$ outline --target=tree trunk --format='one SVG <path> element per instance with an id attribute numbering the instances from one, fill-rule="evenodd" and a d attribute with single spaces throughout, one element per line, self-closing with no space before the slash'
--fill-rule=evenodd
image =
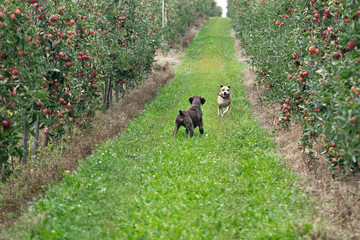
<path id="1" fill-rule="evenodd" d="M 25 164 L 27 163 L 28 151 L 28 146 L 29 132 L 27 118 L 27 112 L 23 113 L 23 142 L 22 146 L 23 150 L 23 157 L 22 155 L 21 161 L 24 165 Z"/>
<path id="2" fill-rule="evenodd" d="M 109 91 L 109 105 L 108 108 L 110 105 L 111 103 L 112 105 L 113 95 L 112 80 L 112 78 L 110 78 L 109 83 L 109 89 L 108 87 Z"/>
<path id="3" fill-rule="evenodd" d="M 39 134 L 40 128 L 39 130 L 40 124 L 40 114 L 38 114 L 34 125 L 34 138 L 32 146 L 32 157 L 35 158 L 37 157 L 37 149 L 39 144 L 38 140 L 39 142 Z"/>
<path id="4" fill-rule="evenodd" d="M 103 97 L 103 105 L 106 110 L 107 106 L 106 108 L 107 105 L 107 96 L 108 88 L 107 90 L 108 86 L 108 81 L 106 78 L 105 83 L 105 85 Z"/>
<path id="5" fill-rule="evenodd" d="M 49 136 L 46 134 L 42 134 L 44 135 L 44 139 L 42 147 L 45 148 L 43 147 L 47 147 L 49 139 Z"/>

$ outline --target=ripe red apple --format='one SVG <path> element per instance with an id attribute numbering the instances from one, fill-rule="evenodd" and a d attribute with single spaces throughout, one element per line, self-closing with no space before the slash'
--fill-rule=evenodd
<path id="1" fill-rule="evenodd" d="M 15 13 L 18 15 L 22 14 L 21 13 L 21 11 L 22 10 L 19 9 L 15 10 Z"/>
<path id="2" fill-rule="evenodd" d="M 10 125 L 8 121 L 4 120 L 2 121 L 2 125 L 4 128 L 8 128 Z"/>
<path id="3" fill-rule="evenodd" d="M 66 62 L 66 66 L 69 67 L 73 66 L 72 65 L 71 62 Z"/>
<path id="4" fill-rule="evenodd" d="M 348 44 L 348 48 L 350 49 L 354 49 L 356 46 L 356 44 L 354 40 L 350 41 Z"/>
<path id="5" fill-rule="evenodd" d="M 315 46 L 310 46 L 309 48 L 309 52 L 312 53 L 314 53 L 316 49 Z"/>
<path id="6" fill-rule="evenodd" d="M 49 130 L 48 129 L 44 129 L 43 132 L 46 136 L 47 135 L 49 134 Z"/>
<path id="7" fill-rule="evenodd" d="M 341 55 L 340 54 L 339 52 L 336 52 L 334 56 L 338 59 L 339 59 Z"/>
<path id="8" fill-rule="evenodd" d="M 324 12 L 326 15 L 330 14 L 330 10 L 329 9 L 325 9 Z"/>
<path id="9" fill-rule="evenodd" d="M 40 108 L 44 105 L 43 104 L 41 101 L 37 101 L 36 106 Z"/>
<path id="10" fill-rule="evenodd" d="M 12 71 L 12 75 L 15 76 L 16 76 L 20 73 L 19 72 L 17 69 L 13 69 Z"/>
<path id="11" fill-rule="evenodd" d="M 30 0 L 27 2 L 32 3 L 36 3 L 40 0 Z"/>
<path id="12" fill-rule="evenodd" d="M 73 24 L 75 24 L 75 20 L 73 19 L 71 19 L 70 22 L 71 26 Z"/>

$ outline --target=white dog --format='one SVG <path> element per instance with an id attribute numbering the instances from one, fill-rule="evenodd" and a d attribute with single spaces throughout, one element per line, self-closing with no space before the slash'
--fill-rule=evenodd
<path id="1" fill-rule="evenodd" d="M 229 111 L 231 104 L 231 97 L 230 92 L 231 86 L 226 86 L 220 85 L 221 89 L 220 94 L 219 92 L 217 100 L 218 110 L 218 115 L 222 117 Z M 223 109 L 223 108 L 226 108 L 224 112 Z"/>

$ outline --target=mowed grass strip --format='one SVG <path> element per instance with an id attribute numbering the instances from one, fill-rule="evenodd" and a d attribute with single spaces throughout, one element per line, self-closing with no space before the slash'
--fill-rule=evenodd
<path id="1" fill-rule="evenodd" d="M 38 201 L 15 228 L 7 233 L 7 238 L 20 239 L 302 239 L 312 228 L 312 209 L 307 198 L 300 192 L 295 180 L 283 165 L 281 158 L 273 152 L 274 144 L 267 132 L 257 125 L 252 117 L 243 84 L 241 73 L 244 66 L 234 59 L 234 39 L 230 38 L 231 25 L 229 19 L 212 18 L 203 27 L 186 52 L 185 59 L 179 67 L 175 78 L 169 85 L 162 89 L 156 98 L 148 104 L 142 114 L 131 123 L 119 139 L 108 141 L 104 146 L 100 147 L 76 173 L 66 174 L 64 180 L 51 188 L 45 197 Z M 208 101 L 202 106 L 205 135 L 200 135 L 197 128 L 192 139 L 187 138 L 184 128 L 180 128 L 177 137 L 173 138 L 174 119 L 180 109 L 186 109 L 189 105 L 188 98 L 193 95 L 202 95 Z M 233 103 L 230 112 L 223 118 L 217 117 L 216 100 L 220 84 L 232 86 Z"/>

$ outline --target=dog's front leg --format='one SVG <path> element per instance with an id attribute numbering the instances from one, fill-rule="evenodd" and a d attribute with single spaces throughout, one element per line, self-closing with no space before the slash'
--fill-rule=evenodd
<path id="1" fill-rule="evenodd" d="M 175 138 L 179 128 L 181 125 L 177 122 L 175 122 L 174 133 L 174 138 Z"/>
<path id="2" fill-rule="evenodd" d="M 219 117 L 222 116 L 222 111 L 221 107 L 218 107 L 218 115 Z"/>
<path id="3" fill-rule="evenodd" d="M 203 126 L 203 122 L 202 119 L 201 119 L 199 127 L 200 134 L 203 134 L 204 132 Z"/>
<path id="4" fill-rule="evenodd" d="M 222 116 L 223 116 L 229 111 L 230 107 L 229 105 L 223 113 Z"/>

